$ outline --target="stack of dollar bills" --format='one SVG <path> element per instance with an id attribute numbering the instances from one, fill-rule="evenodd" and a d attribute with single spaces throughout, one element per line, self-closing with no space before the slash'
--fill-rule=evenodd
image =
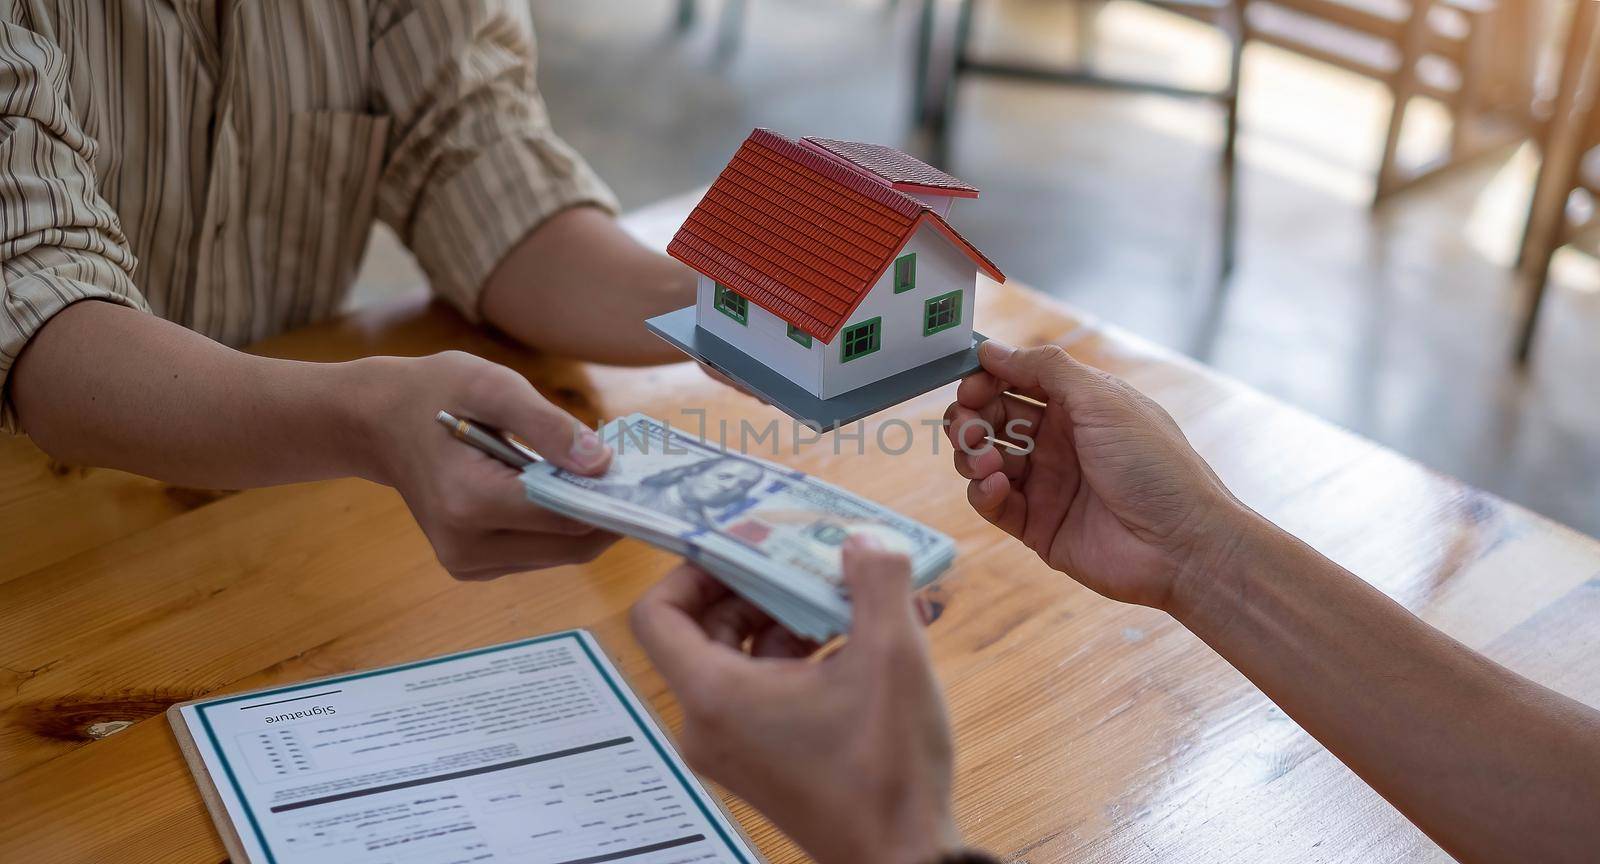
<path id="1" fill-rule="evenodd" d="M 948 568 L 954 557 L 954 543 L 948 536 L 884 507 L 792 469 L 725 450 L 644 415 L 638 413 L 609 423 L 597 431 L 615 454 L 608 471 L 599 477 L 580 476 L 541 461 L 524 468 L 522 478 L 528 498 L 539 506 L 616 533 L 634 537 L 690 559 L 796 634 L 819 641 L 848 630 L 851 610 L 841 577 L 841 546 L 850 535 L 870 534 L 884 547 L 909 555 L 915 588 L 927 586 Z"/>

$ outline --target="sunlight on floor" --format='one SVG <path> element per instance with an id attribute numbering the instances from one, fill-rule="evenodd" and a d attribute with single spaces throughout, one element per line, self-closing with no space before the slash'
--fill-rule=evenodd
<path id="1" fill-rule="evenodd" d="M 1248 47 L 1242 73 L 1240 156 L 1252 166 L 1352 204 L 1370 199 L 1391 104 L 1387 90 L 1378 82 L 1263 44 Z M 1112 2 L 1096 20 L 1099 68 L 1110 73 L 1203 87 L 1220 87 L 1226 77 L 1227 45 L 1220 32 L 1209 25 L 1133 2 Z M 1415 99 L 1410 107 L 1399 151 L 1402 165 L 1423 165 L 1439 156 L 1449 137 L 1449 114 L 1430 100 Z M 1219 132 L 1191 124 L 1157 100 L 1141 100 L 1131 110 L 1136 118 L 1156 131 L 1203 146 L 1215 146 Z"/>
<path id="2" fill-rule="evenodd" d="M 1519 147 L 1515 155 L 1494 171 L 1477 196 L 1463 230 L 1471 246 L 1480 254 L 1497 265 L 1509 268 L 1514 265 L 1518 252 L 1533 178 L 1538 168 L 1538 156 L 1533 145 Z"/>
<path id="3" fill-rule="evenodd" d="M 1552 262 L 1550 279 L 1553 284 L 1558 284 L 1565 289 L 1591 295 L 1600 295 L 1600 259 L 1591 254 L 1569 246 L 1557 251 Z"/>

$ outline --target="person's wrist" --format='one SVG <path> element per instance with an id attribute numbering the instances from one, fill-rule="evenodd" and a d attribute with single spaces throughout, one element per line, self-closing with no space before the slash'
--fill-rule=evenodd
<path id="1" fill-rule="evenodd" d="M 907 808 L 904 816 L 891 825 L 873 833 L 874 846 L 866 860 L 881 864 L 935 864 L 948 855 L 961 850 L 961 838 L 947 807 L 940 804 L 932 804 L 916 808 Z"/>
<path id="2" fill-rule="evenodd" d="M 400 365 L 413 361 L 408 358 L 380 357 L 364 358 L 337 364 L 338 383 L 328 390 L 333 397 L 334 435 L 352 475 L 386 485 L 395 486 L 397 465 L 391 453 L 400 433 L 396 407 L 405 404 L 401 389 L 406 376 Z M 411 409 L 424 410 L 425 406 L 406 406 Z"/>
<path id="3" fill-rule="evenodd" d="M 914 794 L 889 813 L 858 800 L 853 806 L 832 795 L 798 811 L 828 818 L 814 820 L 806 819 L 792 825 L 776 820 L 818 864 L 933 864 L 946 854 L 960 849 L 960 838 L 950 814 L 948 802 L 935 800 L 937 796 Z M 785 803 L 792 805 L 796 796 L 788 796 Z M 758 804 L 757 809 L 770 812 Z"/>
<path id="4" fill-rule="evenodd" d="M 1240 577 L 1250 572 L 1252 560 L 1260 555 L 1278 529 L 1264 518 L 1234 500 L 1213 507 L 1211 521 L 1186 551 L 1171 584 L 1165 610 L 1182 623 L 1188 624 L 1203 611 L 1225 607 L 1240 594 Z"/>

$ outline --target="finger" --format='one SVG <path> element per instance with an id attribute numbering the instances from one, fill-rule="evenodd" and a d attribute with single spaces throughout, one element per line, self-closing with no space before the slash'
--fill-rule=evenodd
<path id="1" fill-rule="evenodd" d="M 985 371 L 979 371 L 963 379 L 958 386 L 956 394 L 956 402 L 961 405 L 976 410 L 995 402 L 999 397 L 1002 390 L 1001 382 L 993 375 Z"/>
<path id="2" fill-rule="evenodd" d="M 945 413 L 945 433 L 953 447 L 970 455 L 983 448 L 988 440 L 999 436 L 1001 427 L 1005 425 L 1002 406 L 998 403 L 992 403 L 980 409 L 972 409 L 958 403 L 952 403 Z"/>
<path id="3" fill-rule="evenodd" d="M 956 415 L 964 408 L 961 404 L 953 402 L 946 409 L 942 418 L 942 430 L 945 437 L 953 446 L 957 446 L 957 429 L 955 421 Z"/>
<path id="4" fill-rule="evenodd" d="M 586 563 L 595 559 L 620 538 L 617 534 L 595 530 L 577 537 L 547 535 L 518 531 L 500 531 L 490 532 L 474 540 L 461 556 L 452 559 L 449 569 L 454 578 L 472 581 L 482 581 L 510 574 L 557 566 Z"/>
<path id="5" fill-rule="evenodd" d="M 742 650 L 746 640 L 772 624 L 772 619 L 764 612 L 739 596 L 730 593 L 707 608 L 698 618 L 703 629 L 709 637 L 733 649 Z"/>
<path id="6" fill-rule="evenodd" d="M 665 575 L 662 580 L 650 589 L 645 596 L 656 602 L 672 606 L 696 622 L 714 605 L 734 593 L 723 583 L 693 564 L 684 562 Z"/>
<path id="7" fill-rule="evenodd" d="M 463 415 L 482 421 L 519 437 L 543 457 L 559 467 L 585 474 L 601 473 L 608 465 L 612 453 L 598 435 L 569 414 L 550 403 L 521 375 L 505 367 L 491 365 L 478 371 L 460 397 Z"/>
<path id="8" fill-rule="evenodd" d="M 996 473 L 970 483 L 968 489 L 968 502 L 978 514 L 1007 533 L 1020 538 L 1026 522 L 1026 500 L 1022 493 L 1013 488 L 1003 474 Z"/>
<path id="9" fill-rule="evenodd" d="M 980 372 L 963 380 L 957 391 L 957 401 L 969 407 L 977 408 L 1000 399 L 1004 393 L 1021 394 L 1041 402 L 1046 401 L 1046 395 L 1043 390 L 1037 387 L 1027 387 L 997 378 L 992 373 Z"/>
<path id="10" fill-rule="evenodd" d="M 1016 348 L 991 339 L 979 347 L 979 359 L 984 369 L 997 378 L 1012 385 L 1011 389 L 1042 401 L 1070 402 L 1074 395 L 1089 387 L 1103 388 L 1110 377 L 1074 359 L 1060 346 L 1050 344 L 1029 348 Z"/>
<path id="11" fill-rule="evenodd" d="M 795 635 L 778 623 L 772 623 L 756 635 L 751 644 L 751 656 L 772 659 L 799 659 L 808 657 L 815 653 L 819 647 L 817 643 Z"/>
<path id="12" fill-rule="evenodd" d="M 1044 414 L 1043 402 L 1016 396 L 1014 390 L 1007 390 L 998 401 L 1001 408 L 1000 414 L 1003 419 L 996 421 L 998 437 L 1020 444 L 1024 436 L 1033 436 L 1043 422 Z"/>
<path id="13" fill-rule="evenodd" d="M 946 435 L 954 446 L 961 446 L 962 441 L 973 444 L 984 436 L 1021 445 L 1038 429 L 1043 417 L 1043 408 L 1039 405 L 1013 397 L 1009 392 L 1004 392 L 995 398 L 976 406 L 967 405 L 959 400 L 948 407 L 944 416 Z"/>
<path id="14" fill-rule="evenodd" d="M 1011 481 L 1021 481 L 1027 479 L 1030 464 L 1027 453 L 1002 445 L 986 445 L 985 448 L 972 455 L 958 449 L 955 456 L 955 465 L 958 473 L 968 479 L 980 479 L 996 472 L 1002 473 Z"/>
<path id="15" fill-rule="evenodd" d="M 1001 470 L 1011 479 L 1020 479 L 1026 475 L 1027 457 L 1020 447 L 1009 447 L 1004 443 L 994 444 L 989 441 L 1009 442 L 1004 435 L 989 433 L 998 432 L 990 422 L 964 406 L 953 405 L 949 413 L 954 441 L 954 466 L 959 474 L 968 479 L 979 479 Z"/>
<path id="16" fill-rule="evenodd" d="M 1012 434 L 1006 430 L 1027 432 L 1032 427 L 1011 426 L 1003 406 L 997 402 L 985 408 L 975 411 L 959 404 L 952 405 L 948 413 L 951 422 L 950 431 L 953 444 L 966 451 L 974 451 L 985 446 L 991 441 L 1014 443 Z"/>
<path id="17" fill-rule="evenodd" d="M 852 611 L 850 642 L 871 647 L 890 644 L 920 631 L 912 601 L 910 560 L 903 554 L 887 551 L 869 536 L 857 535 L 848 540 L 843 551 L 843 567 L 845 580 L 850 592 Z"/>
<path id="18" fill-rule="evenodd" d="M 980 479 L 996 473 L 1005 473 L 1005 457 L 993 446 L 986 446 L 972 454 L 959 449 L 954 453 L 953 462 L 956 472 L 964 478 L 971 480 Z"/>
<path id="19" fill-rule="evenodd" d="M 995 433 L 996 429 L 990 415 L 999 407 L 992 402 L 983 413 L 959 404 L 953 406 L 948 413 L 950 421 L 949 436 L 953 445 L 968 450 L 975 450 L 981 447 L 987 438 Z"/>
<path id="20" fill-rule="evenodd" d="M 630 614 L 630 624 L 638 642 L 667 683 L 682 698 L 702 676 L 713 675 L 728 668 L 728 660 L 736 655 L 725 645 L 709 637 L 699 622 L 700 617 L 710 606 L 729 594 L 728 589 L 712 577 L 692 565 L 684 564 L 671 571 L 636 602 Z"/>
<path id="21" fill-rule="evenodd" d="M 545 509 L 529 501 L 520 479 L 499 463 L 484 457 L 473 469 L 466 472 L 458 489 L 453 492 L 467 499 L 452 505 L 461 511 L 456 514 L 463 527 L 484 530 L 509 530 L 527 533 L 552 534 L 575 537 L 587 535 L 599 530 L 594 526 Z"/>

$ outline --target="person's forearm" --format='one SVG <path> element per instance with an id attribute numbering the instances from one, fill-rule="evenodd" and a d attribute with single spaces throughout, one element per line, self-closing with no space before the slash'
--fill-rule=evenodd
<path id="1" fill-rule="evenodd" d="M 592 207 L 575 207 L 550 218 L 509 253 L 488 280 L 479 305 L 485 320 L 524 344 L 549 353 L 595 362 L 630 365 L 659 363 L 685 359 L 681 353 L 645 329 L 644 319 L 694 303 L 696 277 L 687 267 L 638 243 L 607 214 Z"/>
<path id="2" fill-rule="evenodd" d="M 47 453 L 70 464 L 119 468 L 177 484 L 214 488 L 242 488 L 373 472 L 359 429 L 359 405 L 368 397 L 366 362 L 319 364 L 261 358 L 235 351 L 155 316 L 107 303 L 87 300 L 61 311 L 32 339 L 13 370 L 8 386 L 24 430 Z"/>
<path id="3" fill-rule="evenodd" d="M 1463 861 L 1593 861 L 1597 850 L 1595 814 L 1600 813 L 1600 713 L 1514 674 L 1426 625 L 1380 592 L 1265 521 L 1250 518 L 1230 549 L 1204 572 L 1186 575 L 1171 612 L 1258 686 L 1304 728 L 1451 854 Z"/>

